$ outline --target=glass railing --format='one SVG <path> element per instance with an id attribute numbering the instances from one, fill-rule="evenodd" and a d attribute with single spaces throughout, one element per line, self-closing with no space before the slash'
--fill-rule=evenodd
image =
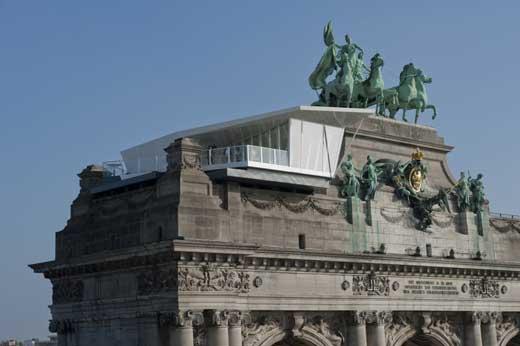
<path id="1" fill-rule="evenodd" d="M 226 165 L 231 164 L 246 163 L 249 161 L 267 164 L 285 166 L 289 166 L 289 162 L 288 151 L 278 149 L 249 145 L 242 145 L 219 148 L 214 148 L 203 151 L 201 160 L 203 167 L 208 167 L 219 165 Z"/>

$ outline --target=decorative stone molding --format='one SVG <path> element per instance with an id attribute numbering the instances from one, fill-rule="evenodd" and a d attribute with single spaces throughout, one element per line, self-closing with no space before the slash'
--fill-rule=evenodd
<path id="1" fill-rule="evenodd" d="M 352 311 L 347 314 L 347 322 L 348 324 L 357 326 L 360 325 L 365 325 L 367 321 L 369 313 L 370 312 L 362 311 Z"/>
<path id="2" fill-rule="evenodd" d="M 499 298 L 500 294 L 500 284 L 496 281 L 485 277 L 483 278 L 474 280 L 470 280 L 469 285 L 469 292 L 472 297 L 477 298 Z"/>
<path id="3" fill-rule="evenodd" d="M 229 311 L 209 310 L 204 310 L 203 313 L 204 318 L 204 322 L 207 327 L 224 327 L 228 326 L 229 315 Z"/>
<path id="4" fill-rule="evenodd" d="M 518 334 L 520 333 L 520 331 L 518 327 L 519 323 L 517 315 L 514 317 L 510 315 L 506 316 L 503 316 L 501 320 L 496 324 L 497 335 L 498 345 L 500 346 L 504 346 L 508 345 L 509 341 Z"/>
<path id="5" fill-rule="evenodd" d="M 401 345 L 416 335 L 423 335 L 428 338 L 435 340 L 441 345 L 456 346 L 461 346 L 461 341 L 460 336 L 462 332 L 457 324 L 455 315 L 451 319 L 446 313 L 412 312 L 393 312 L 393 321 L 386 325 L 385 332 L 387 340 L 387 345 Z"/>
<path id="6" fill-rule="evenodd" d="M 366 322 L 369 323 L 373 323 L 377 325 L 386 325 L 392 322 L 392 312 L 388 311 L 371 311 L 367 313 L 366 318 Z"/>
<path id="7" fill-rule="evenodd" d="M 171 251 L 166 251 L 157 254 L 141 256 L 134 256 L 122 259 L 106 260 L 88 264 L 64 266 L 64 267 L 57 269 L 50 269 L 43 271 L 45 278 L 51 279 L 64 277 L 74 275 L 79 275 L 126 269 L 155 264 L 153 265 L 175 261 L 175 258 Z"/>
<path id="8" fill-rule="evenodd" d="M 76 328 L 75 327 L 76 322 L 72 320 L 66 319 L 64 320 L 50 320 L 49 323 L 49 332 L 54 333 L 61 334 L 65 334 L 74 333 Z"/>
<path id="9" fill-rule="evenodd" d="M 398 223 L 403 220 L 405 216 L 409 213 L 409 210 L 407 209 L 384 208 L 381 208 L 380 211 L 380 215 L 387 221 L 391 223 Z"/>
<path id="10" fill-rule="evenodd" d="M 390 280 L 386 277 L 377 275 L 374 271 L 372 271 L 366 275 L 360 276 L 354 276 L 353 279 L 352 290 L 354 295 L 383 296 L 388 296 L 390 291 Z"/>
<path id="11" fill-rule="evenodd" d="M 483 314 L 484 313 L 480 312 L 476 311 L 477 312 L 472 312 L 468 313 L 468 321 L 474 324 L 479 324 L 482 322 Z"/>
<path id="12" fill-rule="evenodd" d="M 335 324 L 332 319 L 326 320 L 322 315 L 317 315 L 306 323 L 304 327 L 307 327 L 312 330 L 312 331 L 321 335 L 330 342 L 331 345 L 336 346 L 341 346 L 344 344 L 345 338 L 339 329 L 337 323 L 340 318 L 335 318 Z"/>
<path id="13" fill-rule="evenodd" d="M 194 319 L 194 313 L 190 310 L 185 311 L 180 311 L 163 313 L 159 313 L 158 318 L 160 326 L 164 327 L 166 326 L 183 327 L 192 328 Z"/>
<path id="14" fill-rule="evenodd" d="M 270 337 L 280 332 L 282 325 L 282 319 L 277 315 L 263 315 L 256 318 L 254 317 L 249 317 L 255 320 L 243 325 L 242 330 L 242 334 L 244 339 L 243 344 L 245 346 L 255 346 L 262 340 L 268 339 Z"/>
<path id="15" fill-rule="evenodd" d="M 227 312 L 228 318 L 228 322 L 229 326 L 236 327 L 241 326 L 242 324 L 242 313 L 239 311 L 229 311 Z"/>
<path id="16" fill-rule="evenodd" d="M 150 271 L 144 272 L 139 275 L 137 279 L 138 283 L 138 295 L 146 295 L 153 294 L 175 290 L 178 287 L 177 274 L 176 270 L 174 268 L 162 269 L 155 267 Z"/>
<path id="17" fill-rule="evenodd" d="M 323 201 L 312 197 L 308 197 L 297 203 L 291 203 L 280 195 L 276 195 L 272 200 L 263 200 L 256 198 L 251 194 L 242 191 L 241 195 L 241 199 L 244 204 L 250 203 L 252 205 L 257 209 L 268 210 L 275 208 L 284 208 L 294 213 L 303 213 L 309 210 L 313 210 L 325 216 L 332 216 L 343 212 L 343 202 L 333 202 L 331 207 L 326 207 L 322 206 Z"/>
<path id="18" fill-rule="evenodd" d="M 64 279 L 53 282 L 53 291 L 52 298 L 54 304 L 59 304 L 68 303 L 79 302 L 83 300 L 83 296 L 84 286 L 83 281 L 79 280 Z"/>
<path id="19" fill-rule="evenodd" d="M 439 318 L 434 315 L 432 321 L 428 327 L 429 333 L 434 334 L 438 338 L 446 342 L 445 344 L 457 346 L 461 345 L 461 340 L 457 333 L 457 329 L 455 326 L 455 322 L 448 319 L 447 316 L 443 316 L 443 318 Z"/>
<path id="20" fill-rule="evenodd" d="M 481 312 L 480 314 L 481 322 L 484 323 L 496 324 L 496 323 L 501 321 L 502 320 L 502 316 L 501 313 L 497 312 Z"/>
<path id="21" fill-rule="evenodd" d="M 513 219 L 509 220 L 502 218 L 490 218 L 490 220 L 489 220 L 491 228 L 500 233 L 506 233 L 511 231 L 515 231 L 519 233 L 520 233 L 520 220 L 518 219 Z"/>
<path id="22" fill-rule="evenodd" d="M 387 345 L 400 345 L 399 341 L 408 339 L 416 333 L 414 326 L 413 315 L 410 313 L 405 313 L 401 312 L 397 313 L 395 311 L 392 315 L 392 321 L 386 325 L 385 329 L 385 333 L 387 340 Z"/>
<path id="23" fill-rule="evenodd" d="M 173 172 L 178 172 L 182 170 L 188 169 L 195 170 L 201 170 L 201 158 L 200 160 L 201 147 L 189 138 L 181 138 L 176 140 L 165 149 L 167 156 L 168 171 Z"/>
<path id="24" fill-rule="evenodd" d="M 207 265 L 203 265 L 196 268 L 185 268 L 179 269 L 178 278 L 178 286 L 180 291 L 225 291 L 237 293 L 247 293 L 250 289 L 250 276 L 248 273 L 234 269 L 218 268 L 214 266 Z"/>

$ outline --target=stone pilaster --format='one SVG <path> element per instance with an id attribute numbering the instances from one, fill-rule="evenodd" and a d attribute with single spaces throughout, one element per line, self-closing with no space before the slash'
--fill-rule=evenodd
<path id="1" fill-rule="evenodd" d="M 366 312 L 354 311 L 348 313 L 347 318 L 347 327 L 348 345 L 367 346 L 367 340 L 366 325 L 368 313 Z"/>
<path id="2" fill-rule="evenodd" d="M 207 327 L 206 345 L 217 346 L 230 346 L 229 341 L 229 335 L 228 324 L 229 314 L 227 311 L 209 310 L 204 310 L 204 320 Z"/>
<path id="3" fill-rule="evenodd" d="M 466 314 L 465 329 L 465 345 L 479 346 L 483 346 L 482 337 L 481 327 L 482 313 L 480 312 L 469 312 Z"/>
<path id="4" fill-rule="evenodd" d="M 243 341 L 242 334 L 242 313 L 238 311 L 231 311 L 228 315 L 228 326 L 229 342 L 229 346 L 242 346 Z"/>
<path id="5" fill-rule="evenodd" d="M 367 346 L 386 346 L 385 324 L 392 322 L 392 316 L 391 312 L 383 311 L 375 311 L 367 314 L 367 322 L 369 322 L 366 328 L 367 330 Z"/>
<path id="6" fill-rule="evenodd" d="M 159 318 L 160 320 L 160 325 L 164 327 L 168 327 L 169 331 L 169 346 L 194 346 L 193 337 L 193 313 L 190 311 L 177 311 L 179 312 L 171 313 L 161 314 Z"/>
<path id="7" fill-rule="evenodd" d="M 74 322 L 70 320 L 51 320 L 49 324 L 49 331 L 52 333 L 57 333 L 58 337 L 58 346 L 76 346 L 76 336 L 75 338 L 76 327 Z"/>
<path id="8" fill-rule="evenodd" d="M 496 324 L 499 319 L 500 314 L 496 312 L 487 312 L 483 314 L 482 322 L 484 322 L 481 327 L 482 329 L 482 340 L 483 345 L 488 346 L 497 346 L 497 331 Z"/>

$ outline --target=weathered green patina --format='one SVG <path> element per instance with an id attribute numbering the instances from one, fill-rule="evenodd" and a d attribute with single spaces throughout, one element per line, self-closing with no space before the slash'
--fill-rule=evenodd
<path id="1" fill-rule="evenodd" d="M 381 55 L 377 53 L 371 58 L 369 70 L 363 61 L 364 53 L 362 48 L 351 40 L 350 35 L 345 35 L 345 45 L 336 44 L 333 33 L 332 23 L 328 22 L 324 29 L 323 37 L 326 48 L 318 64 L 309 77 L 310 87 L 319 93 L 319 99 L 311 105 L 319 106 L 366 108 L 372 106 L 376 106 L 376 114 L 393 118 L 401 108 L 403 112 L 402 119 L 407 122 L 406 110 L 416 110 L 415 123 L 418 123 L 419 115 L 427 109 L 432 109 L 434 120 L 437 114 L 435 106 L 429 103 L 425 85 L 432 82 L 432 78 L 424 75 L 421 69 L 417 68 L 411 63 L 405 65 L 400 75 L 399 85 L 388 89 L 384 89 L 385 84 L 382 73 L 384 61 Z M 327 82 L 327 78 L 332 75 L 335 70 L 336 74 L 332 80 Z M 368 77 L 364 77 L 368 71 Z"/>
<path id="2" fill-rule="evenodd" d="M 360 193 L 360 182 L 355 168 L 352 160 L 352 156 L 349 154 L 346 161 L 343 162 L 340 167 L 344 175 L 343 183 L 341 189 L 341 193 L 343 197 L 358 197 L 359 199 Z"/>
<path id="3" fill-rule="evenodd" d="M 483 206 L 485 202 L 484 186 L 482 181 L 483 175 L 478 173 L 477 178 L 473 179 L 469 178 L 471 193 L 472 191 L 471 205 L 471 209 L 476 213 L 483 211 Z"/>
<path id="4" fill-rule="evenodd" d="M 455 192 L 457 196 L 457 204 L 458 210 L 462 212 L 468 210 L 470 207 L 470 183 L 464 172 L 460 172 L 460 177 L 455 187 Z"/>

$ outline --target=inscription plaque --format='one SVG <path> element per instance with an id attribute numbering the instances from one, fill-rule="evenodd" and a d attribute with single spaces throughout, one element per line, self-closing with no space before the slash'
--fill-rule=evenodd
<path id="1" fill-rule="evenodd" d="M 459 295 L 459 291 L 457 287 L 454 283 L 450 281 L 440 280 L 408 280 L 403 287 L 403 294 L 416 295 L 446 295 L 455 296 Z"/>

